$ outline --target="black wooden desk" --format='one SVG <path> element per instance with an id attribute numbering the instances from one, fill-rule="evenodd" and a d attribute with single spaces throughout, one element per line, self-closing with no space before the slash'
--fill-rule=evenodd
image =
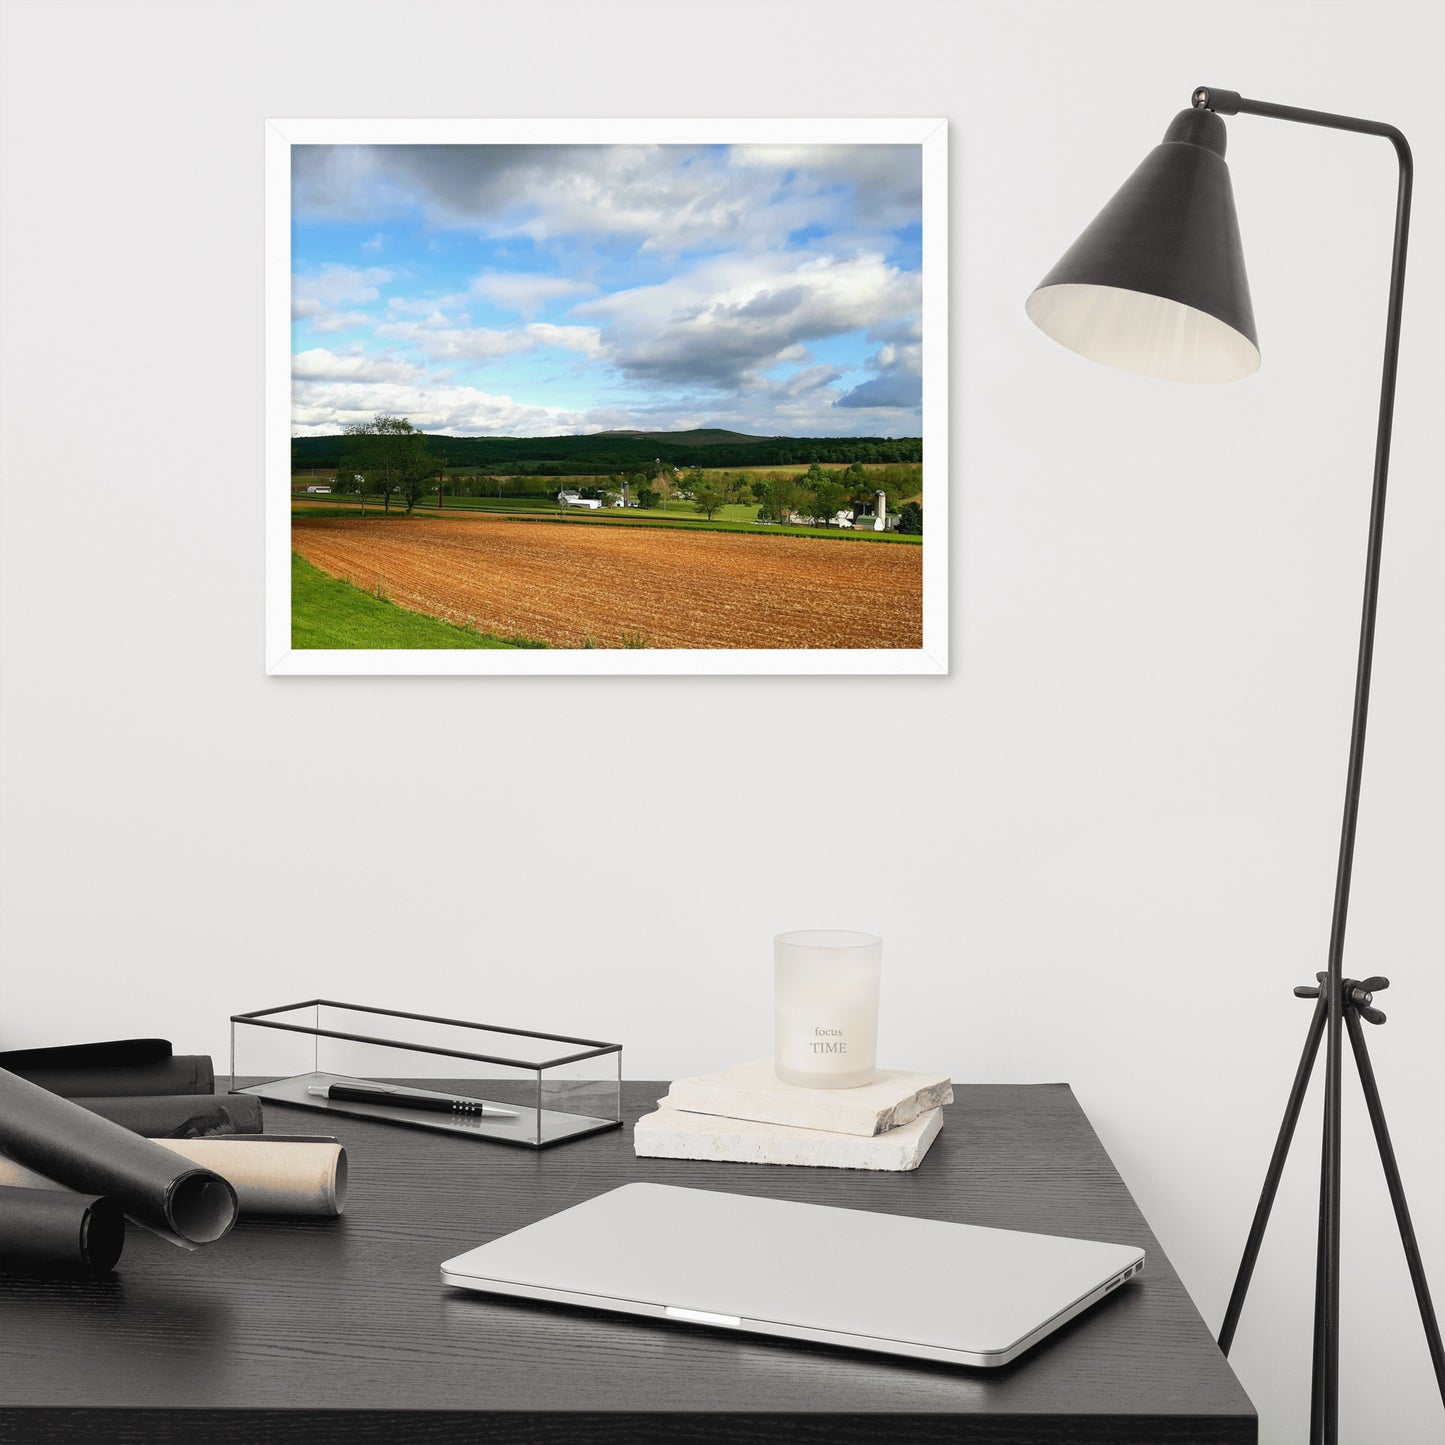
<path id="1" fill-rule="evenodd" d="M 351 1119 L 333 1121 L 351 1157 L 351 1190 L 345 1218 L 333 1221 L 243 1220 L 225 1241 L 190 1254 L 132 1228 L 116 1277 L 97 1283 L 0 1282 L 0 1437 L 5 1440 L 265 1445 L 269 1442 L 504 1442 L 508 1445 L 674 1442 L 1008 1442 L 1012 1445 L 1256 1442 L 1256 1415 L 1066 1085 L 962 1087 L 921 1170 L 906 1175 L 635 1159 L 628 1127 L 537 1154 Z M 934 1365 L 448 1290 L 439 1285 L 438 1263 L 472 1246 L 622 1183 L 641 1179 L 1140 1244 L 1148 1250 L 1147 1273 L 999 1371 Z M 269 1133 L 314 1132 L 319 1115 L 267 1104 Z M 658 1083 L 625 1085 L 628 1124 L 666 1089 Z"/>

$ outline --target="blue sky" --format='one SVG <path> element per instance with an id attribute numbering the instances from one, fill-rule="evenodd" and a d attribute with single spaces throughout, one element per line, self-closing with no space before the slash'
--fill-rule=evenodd
<path id="1" fill-rule="evenodd" d="M 762 435 L 921 435 L 921 152 L 918 146 L 397 146 L 293 147 L 293 432 L 326 435 L 381 411 L 403 415 L 424 430 L 459 435 L 552 435 L 626 428 L 665 430 L 714 425 Z"/>

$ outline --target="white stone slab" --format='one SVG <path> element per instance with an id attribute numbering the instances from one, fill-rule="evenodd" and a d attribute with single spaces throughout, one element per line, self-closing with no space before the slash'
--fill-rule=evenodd
<path id="1" fill-rule="evenodd" d="M 933 1109 L 900 1127 L 869 1138 L 755 1121 L 718 1118 L 677 1109 L 664 1099 L 656 1112 L 642 1117 L 634 1128 L 634 1146 L 637 1156 L 908 1172 L 918 1167 L 942 1127 L 941 1109 Z"/>
<path id="2" fill-rule="evenodd" d="M 926 1112 L 952 1102 L 953 1094 L 948 1076 L 893 1070 L 880 1070 L 874 1083 L 850 1089 L 829 1090 L 795 1087 L 777 1080 L 771 1058 L 745 1062 L 719 1072 L 677 1080 L 670 1087 L 667 1101 L 675 1107 L 697 1113 L 869 1137 L 904 1125 Z"/>

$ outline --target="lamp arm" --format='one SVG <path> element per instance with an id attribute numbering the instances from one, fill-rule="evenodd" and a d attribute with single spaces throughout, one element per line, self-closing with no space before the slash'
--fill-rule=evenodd
<path id="1" fill-rule="evenodd" d="M 1221 115 L 1249 114 L 1323 127 L 1379 136 L 1392 140 L 1405 168 L 1411 168 L 1410 148 L 1402 132 L 1387 123 L 1244 98 L 1239 93 L 1214 87 L 1201 86 L 1196 88 L 1191 98 L 1194 108 L 1210 110 Z"/>
<path id="2" fill-rule="evenodd" d="M 1387 479 L 1394 405 L 1414 164 L 1409 145 L 1401 130 L 1385 123 L 1248 99 L 1235 92 L 1199 86 L 1192 95 L 1193 107 L 1224 115 L 1247 114 L 1381 137 L 1390 140 L 1398 159 L 1399 175 L 1357 669 L 1346 790 L 1328 956 L 1326 1102 L 1320 1213 L 1321 1217 L 1316 1300 L 1315 1393 L 1311 1437 L 1333 1442 L 1338 1435 L 1341 1094 L 1343 999 L 1342 964 L 1362 770 L 1371 673 Z"/>

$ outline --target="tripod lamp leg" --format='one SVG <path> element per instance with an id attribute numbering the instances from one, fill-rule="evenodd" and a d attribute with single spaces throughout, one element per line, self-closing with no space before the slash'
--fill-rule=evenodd
<path id="1" fill-rule="evenodd" d="M 1314 1012 L 1256 1210 L 1218 1339 L 1221 1350 L 1227 1356 L 1231 1347 L 1277 1191 L 1325 1027 L 1327 1012 L 1327 1002 L 1322 992 Z"/>
<path id="2" fill-rule="evenodd" d="M 1361 1024 L 1355 1010 L 1346 1011 L 1345 1020 L 1356 1063 L 1417 1301 L 1438 1386 L 1445 1402 L 1445 1352 L 1410 1214 L 1371 1062 L 1367 1050 Z"/>

